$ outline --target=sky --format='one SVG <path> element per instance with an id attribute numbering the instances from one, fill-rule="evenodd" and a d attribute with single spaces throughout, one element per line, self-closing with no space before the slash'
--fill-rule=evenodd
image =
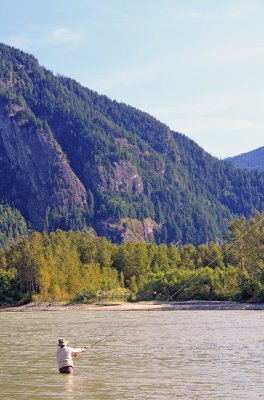
<path id="1" fill-rule="evenodd" d="M 85 86 L 118 101 L 131 105 L 154 116 L 174 130 L 185 134 L 211 154 L 221 159 L 253 150 L 264 145 L 264 0 L 22 0 L 0 0 L 0 41 L 33 54 L 43 66 L 56 73 L 73 78 Z"/>

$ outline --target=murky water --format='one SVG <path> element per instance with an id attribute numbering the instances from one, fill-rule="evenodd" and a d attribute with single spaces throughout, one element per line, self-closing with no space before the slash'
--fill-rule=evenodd
<path id="1" fill-rule="evenodd" d="M 70 311 L 66 312 L 0 313 L 0 345 L 1 351 L 0 374 L 0 398 L 4 400 L 66 399 L 119 400 L 198 399 L 264 399 L 264 311 L 189 311 L 159 312 L 112 312 L 108 311 L 96 312 Z M 133 321 L 135 323 L 99 344 L 92 350 L 82 355 L 75 363 L 73 376 L 58 374 L 56 366 L 55 354 L 58 336 L 69 338 L 72 346 L 92 343 L 116 329 Z"/>

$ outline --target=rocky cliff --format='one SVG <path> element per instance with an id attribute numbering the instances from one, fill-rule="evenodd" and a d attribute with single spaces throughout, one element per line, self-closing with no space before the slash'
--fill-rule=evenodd
<path id="1" fill-rule="evenodd" d="M 21 116 L 24 107 L 18 104 L 7 105 L 1 100 L 0 105 L 0 191 L 3 201 L 13 204 L 21 210 L 26 219 L 30 221 L 36 229 L 43 229 L 48 218 L 56 210 L 58 216 L 66 214 L 77 208 L 84 209 L 86 205 L 86 190 L 78 178 L 71 169 L 61 148 L 50 134 L 27 119 Z"/>

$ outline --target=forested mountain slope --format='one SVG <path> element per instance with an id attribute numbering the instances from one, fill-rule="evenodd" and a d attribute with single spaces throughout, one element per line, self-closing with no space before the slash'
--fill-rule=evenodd
<path id="1" fill-rule="evenodd" d="M 2 44 L 0 50 L 0 201 L 16 206 L 33 229 L 50 231 L 60 227 L 64 229 L 80 229 L 86 226 L 92 226 L 98 234 L 103 234 L 114 241 L 147 239 L 153 239 L 159 242 L 191 242 L 195 244 L 221 238 L 231 217 L 243 215 L 249 216 L 253 209 L 264 210 L 264 172 L 238 170 L 230 164 L 212 157 L 186 136 L 173 131 L 149 115 L 134 108 L 112 100 L 83 87 L 72 79 L 58 76 L 40 66 L 34 57 L 18 50 Z"/>
<path id="2" fill-rule="evenodd" d="M 246 153 L 241 154 L 236 156 L 227 158 L 228 159 L 225 160 L 230 162 L 237 167 L 241 168 L 254 169 L 258 168 L 263 169 L 264 169 L 264 146 Z"/>

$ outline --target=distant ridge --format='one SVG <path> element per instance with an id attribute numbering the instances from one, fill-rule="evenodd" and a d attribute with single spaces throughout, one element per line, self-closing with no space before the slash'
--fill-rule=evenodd
<path id="1" fill-rule="evenodd" d="M 226 161 L 230 161 L 231 163 L 237 167 L 241 168 L 254 169 L 264 169 L 264 146 L 261 147 L 256 149 L 249 152 L 245 153 L 232 157 L 230 157 L 226 158 Z"/>

